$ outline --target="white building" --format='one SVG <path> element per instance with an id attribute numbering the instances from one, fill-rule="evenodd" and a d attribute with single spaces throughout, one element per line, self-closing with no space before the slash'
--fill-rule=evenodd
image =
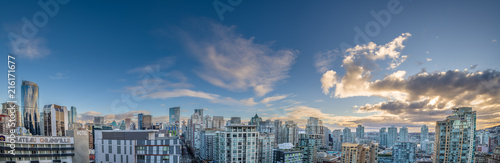
<path id="1" fill-rule="evenodd" d="M 162 137 L 158 130 L 130 130 L 126 131 L 122 130 L 95 130 L 95 157 L 96 163 L 143 163 L 147 162 L 164 163 L 177 163 L 181 162 L 181 146 L 179 137 Z"/>
<path id="2" fill-rule="evenodd" d="M 256 126 L 250 125 L 229 125 L 225 127 L 225 131 L 221 131 L 216 133 L 215 152 L 215 162 L 239 162 L 256 163 L 258 162 L 257 149 L 257 140 L 259 136 L 259 132 L 256 131 Z"/>

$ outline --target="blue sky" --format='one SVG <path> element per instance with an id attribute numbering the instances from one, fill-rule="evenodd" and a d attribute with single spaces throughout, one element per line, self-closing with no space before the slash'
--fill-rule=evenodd
<path id="1" fill-rule="evenodd" d="M 17 79 L 37 82 L 40 88 L 40 105 L 55 104 L 77 107 L 83 121 L 94 115 L 106 115 L 110 118 L 121 119 L 142 112 L 153 114 L 157 121 L 167 122 L 168 107 L 181 106 L 183 117 L 189 117 L 196 108 L 206 108 L 207 115 L 239 116 L 246 120 L 257 113 L 267 119 L 291 119 L 303 123 L 307 116 L 319 116 L 331 128 L 351 127 L 361 123 L 372 129 L 390 125 L 409 126 L 412 131 L 422 124 L 432 125 L 437 120 L 445 118 L 451 106 L 472 106 L 477 109 L 480 128 L 497 125 L 500 119 L 494 117 L 480 116 L 499 111 L 497 105 L 483 102 L 485 98 L 500 99 L 497 92 L 500 46 L 500 18 L 500 1 L 463 1 L 445 2 L 423 1 L 323 1 L 312 2 L 296 1 L 253 1 L 243 0 L 224 13 L 221 20 L 211 1 L 153 1 L 140 3 L 116 1 L 70 1 L 65 4 L 58 3 L 58 12 L 48 18 L 46 24 L 41 24 L 33 38 L 27 38 L 27 44 L 18 49 L 14 49 L 9 38 L 9 33 L 23 36 L 24 18 L 33 23 L 33 17 L 38 12 L 47 13 L 34 1 L 6 1 L 0 5 L 2 29 L 0 40 L 3 44 L 0 53 L 14 53 L 17 57 Z M 437 76 L 450 70 L 450 75 L 461 75 L 464 80 L 471 76 L 480 76 L 491 70 L 492 77 L 478 83 L 461 83 L 459 93 L 474 94 L 474 98 L 467 101 L 444 105 L 444 101 L 451 101 L 446 94 L 423 93 L 413 99 L 405 97 L 414 94 L 415 88 L 403 91 L 382 89 L 375 90 L 372 82 L 389 80 L 388 76 L 401 70 L 406 74 L 398 78 L 410 85 L 410 79 L 424 73 Z M 365 41 L 355 42 L 357 27 L 367 35 L 365 26 L 376 23 L 379 31 L 371 25 L 368 40 L 379 46 L 393 42 L 402 36 L 403 43 L 388 53 L 386 57 L 377 59 L 363 54 L 380 48 L 371 49 Z M 349 82 L 349 64 L 344 60 L 350 53 L 344 53 L 340 45 L 343 41 L 353 47 L 358 43 L 360 49 L 352 49 L 353 67 L 362 66 L 366 81 L 360 85 L 341 83 L 344 79 Z M 406 110 L 401 104 L 395 109 L 387 109 L 384 104 L 397 102 L 410 104 L 426 101 L 428 105 Z M 392 18 L 383 26 L 371 13 L 389 12 Z M 488 86 L 491 91 L 485 95 L 477 88 L 468 90 L 467 84 Z M 445 81 L 429 77 L 425 89 L 436 90 L 432 85 Z M 414 119 L 424 115 L 434 115 L 427 119 Z M 390 12 L 390 6 L 398 3 L 394 12 Z M 364 89 L 351 89 L 367 85 L 371 87 Z M 387 66 L 394 62 L 399 64 L 393 68 Z M 0 98 L 7 99 L 7 94 L 1 94 Z"/>

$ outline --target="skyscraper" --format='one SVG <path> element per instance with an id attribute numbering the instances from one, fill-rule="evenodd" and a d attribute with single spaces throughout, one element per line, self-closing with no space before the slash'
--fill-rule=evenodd
<path id="1" fill-rule="evenodd" d="M 315 146 L 319 147 L 327 145 L 324 143 L 326 142 L 324 139 L 325 135 L 323 123 L 319 118 L 311 117 L 309 117 L 309 118 L 306 125 L 306 133 L 308 136 L 308 137 L 317 139 L 315 143 L 319 143 Z"/>
<path id="2" fill-rule="evenodd" d="M 77 121 L 77 114 L 76 107 L 72 106 L 71 105 L 71 109 L 72 110 L 68 111 L 68 116 L 69 114 L 68 119 L 69 120 L 68 124 L 72 124 L 77 123 L 78 119 Z"/>
<path id="3" fill-rule="evenodd" d="M 259 132 L 256 131 L 256 126 L 250 125 L 230 125 L 225 127 L 225 131 L 216 132 L 214 147 L 215 145 L 214 154 L 215 152 L 214 160 L 217 162 L 258 162 L 257 149 L 257 140 L 259 137 Z"/>
<path id="4" fill-rule="evenodd" d="M 21 113 L 19 109 L 19 105 L 18 105 L 15 103 L 9 102 L 5 102 L 7 103 L 2 103 L 2 113 L 8 115 L 9 115 L 15 114 L 15 123 L 16 123 L 14 127 L 21 127 L 22 125 L 22 118 Z"/>
<path id="5" fill-rule="evenodd" d="M 375 163 L 378 155 L 378 144 L 359 144 L 347 143 L 343 143 L 342 145 L 341 158 L 341 162 L 344 163 Z"/>
<path id="6" fill-rule="evenodd" d="M 68 116 L 67 107 L 54 104 L 49 104 L 51 105 L 45 105 L 43 109 L 43 125 L 44 129 L 43 129 L 45 137 L 46 136 L 66 136 L 66 130 L 68 129 L 67 114 Z"/>
<path id="7" fill-rule="evenodd" d="M 472 111 L 472 107 L 462 107 L 460 108 L 453 108 L 453 112 L 451 116 L 447 116 L 445 120 L 436 122 L 435 135 L 434 160 L 435 163 L 448 162 L 466 162 L 470 163 L 474 161 L 475 143 L 476 115 L 476 111 Z"/>
<path id="8" fill-rule="evenodd" d="M 296 123 L 292 121 L 285 121 L 285 124 L 281 127 L 280 136 L 280 144 L 283 143 L 290 143 L 294 145 L 297 145 L 298 143 L 298 131 L 299 127 L 298 127 L 297 123 Z M 275 122 L 276 124 L 276 121 Z"/>
<path id="9" fill-rule="evenodd" d="M 343 131 L 343 143 L 353 143 L 352 137 L 352 133 L 350 129 L 346 127 L 345 127 Z"/>
<path id="10" fill-rule="evenodd" d="M 360 125 L 358 125 L 358 127 L 356 129 L 356 138 L 360 139 L 364 138 L 364 126 Z"/>
<path id="11" fill-rule="evenodd" d="M 386 132 L 386 128 L 384 127 L 380 129 L 379 134 L 379 140 L 380 146 L 387 146 L 388 133 Z"/>
<path id="12" fill-rule="evenodd" d="M 173 107 L 169 108 L 169 122 L 172 123 L 177 123 L 177 125 L 180 121 L 180 107 Z"/>
<path id="13" fill-rule="evenodd" d="M 33 82 L 23 80 L 21 90 L 22 110 L 24 121 L 24 126 L 27 130 L 27 131 L 33 135 L 41 135 L 40 128 L 40 117 L 38 108 L 39 94 L 39 88 L 37 84 Z"/>
<path id="14" fill-rule="evenodd" d="M 427 150 L 425 149 L 426 145 L 425 146 L 423 142 L 427 140 L 428 140 L 428 127 L 425 125 L 424 124 L 421 128 L 420 138 L 421 150 L 425 150 L 423 151 Z"/>
<path id="15" fill-rule="evenodd" d="M 125 118 L 125 126 L 126 124 L 125 130 L 130 130 L 131 128 L 131 119 L 129 118 Z"/>
<path id="16" fill-rule="evenodd" d="M 256 126 L 260 125 L 260 123 L 262 120 L 261 116 L 260 118 L 256 113 L 255 116 L 251 118 L 251 121 L 250 119 L 249 125 L 258 125 Z"/>
<path id="17" fill-rule="evenodd" d="M 387 145 L 387 147 L 390 147 L 394 145 L 394 144 L 397 140 L 398 135 L 397 128 L 393 126 L 392 126 L 388 128 Z"/>
<path id="18" fill-rule="evenodd" d="M 402 127 L 400 130 L 399 134 L 400 138 L 399 141 L 409 141 L 408 132 L 408 128 L 406 127 Z"/>
<path id="19" fill-rule="evenodd" d="M 141 128 L 143 128 L 142 124 L 143 122 L 143 118 L 144 114 L 143 113 L 139 113 L 138 116 L 138 121 L 137 125 L 138 123 L 138 128 L 136 129 L 140 130 L 144 130 Z"/>

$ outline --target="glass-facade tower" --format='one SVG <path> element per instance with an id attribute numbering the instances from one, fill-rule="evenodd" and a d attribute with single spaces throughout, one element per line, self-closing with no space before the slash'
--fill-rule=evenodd
<path id="1" fill-rule="evenodd" d="M 169 122 L 172 123 L 179 123 L 180 119 L 180 107 L 171 107 L 169 110 Z"/>
<path id="2" fill-rule="evenodd" d="M 33 135 L 40 135 L 40 115 L 38 109 L 39 92 L 39 88 L 37 84 L 33 82 L 27 81 L 22 81 L 21 93 L 22 105 L 22 110 L 24 123 L 24 127 L 28 130 L 27 131 Z"/>

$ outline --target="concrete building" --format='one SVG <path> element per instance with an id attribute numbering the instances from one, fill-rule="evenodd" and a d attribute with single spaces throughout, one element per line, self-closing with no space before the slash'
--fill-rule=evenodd
<path id="1" fill-rule="evenodd" d="M 343 131 L 343 141 L 341 142 L 346 143 L 354 143 L 354 142 L 351 130 L 349 128 L 345 127 Z"/>
<path id="2" fill-rule="evenodd" d="M 216 133 L 215 144 L 215 162 L 252 162 L 256 163 L 258 161 L 257 150 L 257 140 L 259 136 L 259 132 L 256 131 L 256 126 L 252 125 L 229 125 L 225 127 L 225 131 L 221 131 Z"/>
<path id="3" fill-rule="evenodd" d="M 273 154 L 274 142 L 275 142 L 273 134 L 265 133 L 260 133 L 258 138 L 257 141 L 257 152 L 258 162 L 261 163 L 273 163 Z"/>
<path id="4" fill-rule="evenodd" d="M 195 109 L 195 111 L 191 117 L 188 121 L 187 126 L 186 125 L 187 131 L 183 133 L 187 134 L 186 135 L 186 142 L 191 151 L 196 155 L 196 157 L 200 154 L 201 142 L 201 134 L 200 134 L 205 128 L 203 113 L 203 109 Z"/>
<path id="5" fill-rule="evenodd" d="M 125 127 L 126 125 L 125 130 L 131 130 L 131 119 L 129 118 L 125 118 Z"/>
<path id="6" fill-rule="evenodd" d="M 377 162 L 378 156 L 378 144 L 367 144 L 361 145 L 363 144 L 348 143 L 344 143 L 342 144 L 341 157 L 341 163 L 373 163 Z"/>
<path id="7" fill-rule="evenodd" d="M 68 130 L 68 114 L 66 106 L 62 106 L 54 104 L 49 104 L 51 105 L 45 105 L 43 109 L 43 135 L 48 136 L 65 136 L 66 134 L 66 130 Z"/>
<path id="8" fill-rule="evenodd" d="M 224 120 L 223 116 L 213 116 L 212 123 L 213 123 L 212 126 L 214 129 L 224 129 Z"/>
<path id="9" fill-rule="evenodd" d="M 325 136 L 323 122 L 317 118 L 313 117 L 309 117 L 309 118 L 306 125 L 305 133 L 308 135 L 314 135 L 314 137 L 318 140 L 316 140 L 318 144 L 317 143 L 317 147 L 322 147 L 326 146 L 326 141 L 324 140 Z"/>
<path id="10" fill-rule="evenodd" d="M 296 146 L 297 144 L 298 146 L 298 128 L 299 130 L 297 123 L 295 123 L 292 121 L 285 121 L 285 123 L 281 128 L 280 137 L 280 144 L 283 143 L 291 143 Z"/>
<path id="11" fill-rule="evenodd" d="M 169 163 L 181 163 L 181 146 L 179 137 L 161 137 L 164 135 L 157 130 L 131 130 L 127 131 L 117 130 L 97 130 L 95 133 L 95 157 L 96 163 L 140 163 L 154 162 Z"/>
<path id="12" fill-rule="evenodd" d="M 14 119 L 15 124 L 13 127 L 15 128 L 24 126 L 22 124 L 22 115 L 19 109 L 19 105 L 18 105 L 15 103 L 9 102 L 5 102 L 7 103 L 2 103 L 2 112 L 0 113 L 7 115 L 13 119 Z"/>
<path id="13" fill-rule="evenodd" d="M 272 162 L 277 163 L 302 163 L 302 159 L 303 155 L 302 156 L 302 151 L 298 150 L 284 150 L 280 149 L 278 150 L 274 150 L 273 159 L 274 161 Z"/>
<path id="14" fill-rule="evenodd" d="M 413 142 L 396 142 L 392 148 L 392 154 L 394 162 L 401 163 L 412 163 L 416 162 L 416 158 L 417 144 Z"/>
<path id="15" fill-rule="evenodd" d="M 332 131 L 332 150 L 335 151 L 341 151 L 342 141 L 342 131 L 339 129 Z"/>
<path id="16" fill-rule="evenodd" d="M 56 162 L 79 163 L 88 163 L 89 153 L 86 135 L 81 135 L 73 137 L 68 136 L 60 137 L 32 136 L 16 136 L 12 138 L 8 135 L 0 135 L 0 149 L 5 152 L 0 152 L 0 162 L 16 162 L 20 163 L 41 162 Z M 11 146 L 16 146 L 12 152 Z M 79 158 L 82 156 L 86 156 L 86 158 Z M 11 152 L 16 153 L 12 156 Z M 78 143 L 80 140 L 82 143 Z M 11 142 L 15 142 L 12 145 Z"/>
<path id="17" fill-rule="evenodd" d="M 153 129 L 152 116 L 153 115 L 143 115 L 142 118 L 141 130 L 149 130 Z"/>
<path id="18" fill-rule="evenodd" d="M 241 118 L 239 117 L 231 117 L 230 120 L 230 125 L 241 125 Z"/>
<path id="19" fill-rule="evenodd" d="M 358 125 L 358 127 L 356 129 L 356 138 L 361 139 L 365 138 L 364 137 L 364 126 L 360 125 Z"/>
<path id="20" fill-rule="evenodd" d="M 407 127 L 403 127 L 400 129 L 399 136 L 399 141 L 409 141 L 408 130 L 408 128 Z"/>
<path id="21" fill-rule="evenodd" d="M 99 125 L 104 125 L 105 124 L 105 120 L 103 116 L 94 116 L 94 125 L 101 124 Z"/>
<path id="22" fill-rule="evenodd" d="M 201 142 L 200 157 L 205 161 L 214 161 L 215 152 L 214 154 L 215 143 L 216 140 L 215 139 L 216 131 L 218 130 L 210 130 L 206 129 L 202 131 L 200 136 L 201 138 Z"/>
<path id="23" fill-rule="evenodd" d="M 447 117 L 445 120 L 436 122 L 435 137 L 434 161 L 435 163 L 448 162 L 473 162 L 474 158 L 475 146 L 475 142 L 476 116 L 476 112 L 469 107 L 462 107 L 460 108 L 454 108 L 452 115 Z"/>
<path id="24" fill-rule="evenodd" d="M 396 143 L 398 135 L 397 128 L 393 126 L 392 126 L 388 128 L 387 139 L 387 147 L 391 147 Z"/>

